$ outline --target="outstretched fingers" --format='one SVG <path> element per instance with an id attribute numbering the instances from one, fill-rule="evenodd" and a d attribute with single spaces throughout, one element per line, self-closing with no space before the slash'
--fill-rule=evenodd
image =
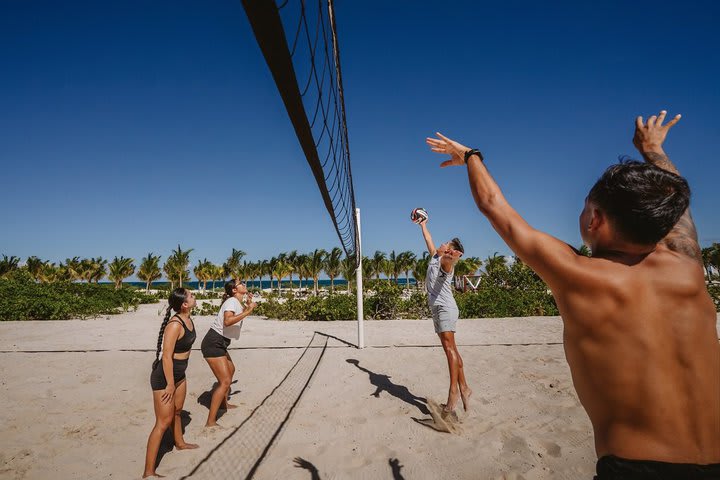
<path id="1" fill-rule="evenodd" d="M 679 122 L 681 118 L 681 116 L 682 115 L 678 114 L 664 126 L 668 129 L 670 128 Z"/>

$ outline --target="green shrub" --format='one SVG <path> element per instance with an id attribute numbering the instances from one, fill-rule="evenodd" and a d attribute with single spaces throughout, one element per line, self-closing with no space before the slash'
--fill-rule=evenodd
<path id="1" fill-rule="evenodd" d="M 398 318 L 416 319 L 431 318 L 431 312 L 428 303 L 428 296 L 426 292 L 418 290 L 413 292 L 412 291 L 410 298 L 406 300 L 400 300 L 398 307 Z"/>
<path id="2" fill-rule="evenodd" d="M 366 318 L 379 319 L 390 319 L 397 318 L 398 308 L 401 301 L 401 287 L 395 283 L 387 280 L 371 280 L 367 282 L 367 289 L 374 293 L 364 297 L 364 313 Z"/>
<path id="3" fill-rule="evenodd" d="M 0 321 L 17 320 L 50 320 L 91 317 L 136 309 L 140 303 L 153 303 L 157 301 L 155 296 L 129 286 L 116 290 L 113 285 L 63 282 L 44 284 L 36 283 L 27 273 L 20 272 L 10 278 L 0 280 Z"/>
<path id="4" fill-rule="evenodd" d="M 720 312 L 720 285 L 708 285 L 708 291 L 716 307 L 716 311 Z"/>

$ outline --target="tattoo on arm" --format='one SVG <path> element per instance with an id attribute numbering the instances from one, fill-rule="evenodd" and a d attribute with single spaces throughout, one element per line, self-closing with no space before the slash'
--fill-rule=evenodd
<path id="1" fill-rule="evenodd" d="M 673 163 L 672 163 L 667 155 L 663 153 L 653 152 L 641 152 L 646 162 L 670 172 L 679 175 L 679 172 Z"/>
<path id="2" fill-rule="evenodd" d="M 695 225 L 689 210 L 689 208 L 683 215 L 675 226 L 667 236 L 663 239 L 661 243 L 665 244 L 669 249 L 675 252 L 682 253 L 689 256 L 695 260 L 702 262 L 702 258 Z"/>
<path id="3" fill-rule="evenodd" d="M 698 240 L 696 228 L 689 209 L 688 209 L 669 233 L 662 241 L 670 250 L 687 255 L 697 261 L 702 262 L 702 258 Z M 679 172 L 667 155 L 662 152 L 654 152 L 650 151 L 641 153 L 647 162 L 672 173 L 679 175 Z"/>

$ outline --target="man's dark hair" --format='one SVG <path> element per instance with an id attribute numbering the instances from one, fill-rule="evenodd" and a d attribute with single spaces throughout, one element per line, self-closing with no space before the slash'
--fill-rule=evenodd
<path id="1" fill-rule="evenodd" d="M 459 251 L 464 254 L 464 248 L 459 238 L 455 237 L 450 242 L 451 246 L 452 244 L 453 249 Z"/>
<path id="2" fill-rule="evenodd" d="M 592 188 L 587 198 L 597 205 L 607 216 L 624 240 L 638 244 L 649 245 L 657 243 L 669 233 L 689 206 L 690 198 L 690 190 L 687 182 L 683 177 L 650 164 L 633 160 L 621 159 L 620 163 L 610 166 Z"/>

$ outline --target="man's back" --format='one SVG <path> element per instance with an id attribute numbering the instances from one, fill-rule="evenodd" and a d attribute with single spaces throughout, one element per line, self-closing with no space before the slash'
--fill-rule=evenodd
<path id="1" fill-rule="evenodd" d="M 717 337 L 715 308 L 706 290 L 702 269 L 697 262 L 660 244 L 655 251 L 634 262 L 596 258 L 582 259 L 578 267 L 582 272 L 554 293 L 565 325 L 564 343 L 576 390 L 594 426 L 597 456 L 613 454 L 623 458 L 650 459 L 670 462 L 703 464 L 720 462 L 720 348 Z"/>

